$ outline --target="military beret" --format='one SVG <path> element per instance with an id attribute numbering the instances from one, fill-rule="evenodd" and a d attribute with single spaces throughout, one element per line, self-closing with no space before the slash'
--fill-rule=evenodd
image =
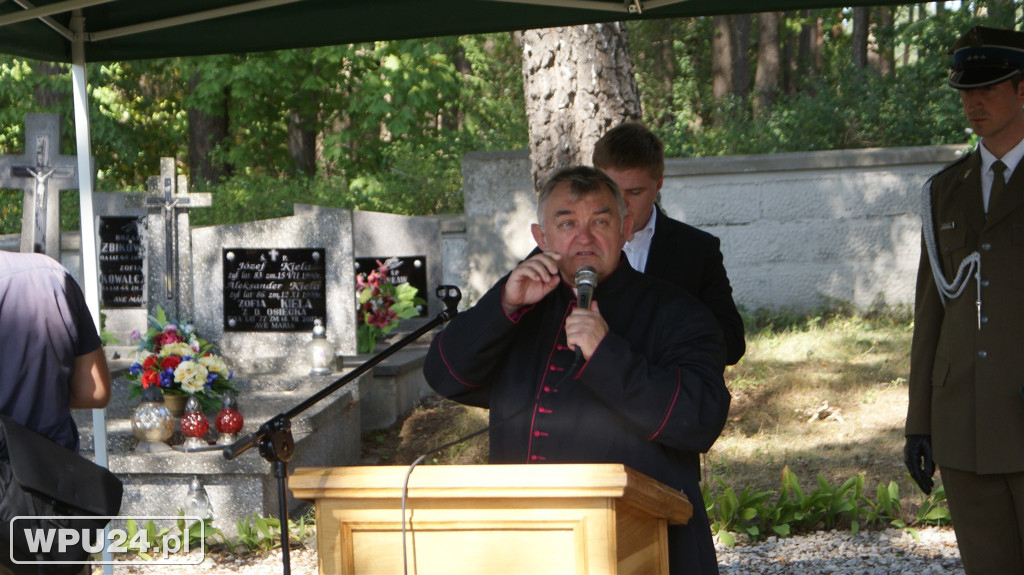
<path id="1" fill-rule="evenodd" d="M 1014 31 L 976 26 L 959 38 L 949 52 L 955 58 L 947 81 L 950 86 L 959 90 L 979 88 L 996 84 L 1007 80 L 1024 71 L 1024 33 Z"/>

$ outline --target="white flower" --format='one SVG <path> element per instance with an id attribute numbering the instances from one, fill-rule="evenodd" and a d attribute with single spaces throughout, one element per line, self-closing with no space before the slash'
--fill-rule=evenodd
<path id="1" fill-rule="evenodd" d="M 225 361 L 221 357 L 211 354 L 199 358 L 198 362 L 207 368 L 209 372 L 214 373 L 223 377 L 228 378 L 230 377 L 230 372 Z"/>
<path id="2" fill-rule="evenodd" d="M 189 393 L 196 393 L 204 390 L 208 375 L 208 369 L 199 363 L 192 361 L 184 361 L 175 369 L 174 376 L 174 380 L 181 384 L 181 389 Z"/>
<path id="3" fill-rule="evenodd" d="M 159 355 L 162 357 L 173 355 L 181 357 L 189 357 L 193 355 L 193 352 L 189 345 L 183 342 L 176 342 L 165 345 L 161 347 Z"/>

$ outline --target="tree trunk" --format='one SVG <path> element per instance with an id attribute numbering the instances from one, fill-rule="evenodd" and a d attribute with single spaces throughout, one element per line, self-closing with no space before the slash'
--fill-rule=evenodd
<path id="1" fill-rule="evenodd" d="M 315 127 L 317 122 L 315 118 L 306 118 L 298 111 L 294 110 L 289 114 L 288 129 L 288 150 L 296 173 L 300 173 L 310 176 L 316 175 L 316 137 L 317 133 Z"/>
<path id="2" fill-rule="evenodd" d="M 730 17 L 730 21 L 732 32 L 733 73 L 732 94 L 743 101 L 748 98 L 751 88 L 751 77 L 749 53 L 751 14 L 737 14 Z"/>
<path id="3" fill-rule="evenodd" d="M 457 72 L 464 78 L 472 75 L 472 64 L 466 57 L 465 48 L 459 43 L 457 38 L 438 40 L 443 45 Z M 465 112 L 460 106 L 454 106 L 449 109 L 442 110 L 439 115 L 438 128 L 452 132 L 460 131 L 465 122 Z"/>
<path id="4" fill-rule="evenodd" d="M 733 90 L 733 64 L 734 60 L 733 51 L 732 31 L 729 21 L 729 16 L 725 15 L 713 16 L 712 63 L 712 94 L 715 102 L 721 102 Z"/>
<path id="5" fill-rule="evenodd" d="M 47 82 L 42 85 L 38 83 L 34 89 L 34 98 L 36 106 L 44 110 L 54 110 L 58 108 L 63 101 L 63 96 L 59 91 L 49 87 L 52 83 Z M 51 76 L 55 77 L 60 76 L 66 73 L 64 66 L 56 63 L 38 61 L 32 65 L 33 73 L 45 76 Z"/>
<path id="6" fill-rule="evenodd" d="M 524 31 L 522 35 L 524 92 L 529 126 L 530 151 L 534 186 L 538 190 L 555 169 L 581 164 L 589 164 L 593 146 L 608 129 L 626 120 L 640 119 L 640 108 L 633 68 L 624 27 L 618 23 L 611 23 Z"/>
<path id="7" fill-rule="evenodd" d="M 756 95 L 753 101 L 753 113 L 755 118 L 760 117 L 772 106 L 778 95 L 781 71 L 781 60 L 779 36 L 779 30 L 781 14 L 776 12 L 758 14 L 758 44 L 757 63 L 755 77 L 755 87 Z"/>
<path id="8" fill-rule="evenodd" d="M 798 78 L 814 78 L 819 77 L 823 59 L 822 45 L 821 19 L 814 17 L 809 10 L 804 10 L 802 14 L 802 21 L 796 69 L 796 83 L 797 89 L 802 89 L 813 92 L 814 90 L 808 86 L 799 86 Z"/>
<path id="9" fill-rule="evenodd" d="M 855 7 L 853 10 L 853 30 L 851 42 L 852 60 L 854 65 L 859 69 L 863 69 L 867 67 L 868 63 L 868 41 L 870 21 L 870 8 L 866 7 Z"/>
<path id="10" fill-rule="evenodd" d="M 231 174 L 230 167 L 214 159 L 214 151 L 219 144 L 227 139 L 229 126 L 229 110 L 230 89 L 225 87 L 223 91 L 223 99 L 215 104 L 215 111 L 209 112 L 195 108 L 188 108 L 188 122 L 189 138 L 188 150 L 190 173 L 190 187 L 194 188 L 217 183 Z M 189 79 L 189 93 L 193 92 L 201 81 L 201 73 L 197 71 Z"/>
<path id="11" fill-rule="evenodd" d="M 879 41 L 876 34 L 875 43 L 877 47 L 877 58 L 875 67 L 879 74 L 885 76 L 892 74 L 895 69 L 895 51 L 890 32 L 890 39 L 883 43 Z M 894 24 L 894 7 L 883 6 L 876 8 L 878 12 L 878 21 L 881 27 L 887 30 L 892 31 Z"/>

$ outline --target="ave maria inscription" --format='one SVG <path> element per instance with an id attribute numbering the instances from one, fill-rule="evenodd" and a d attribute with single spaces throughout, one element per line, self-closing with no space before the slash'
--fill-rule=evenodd
<path id="1" fill-rule="evenodd" d="M 311 331 L 317 318 L 326 324 L 325 248 L 275 248 L 263 249 L 241 248 L 223 248 L 223 272 L 224 332 L 292 332 Z"/>

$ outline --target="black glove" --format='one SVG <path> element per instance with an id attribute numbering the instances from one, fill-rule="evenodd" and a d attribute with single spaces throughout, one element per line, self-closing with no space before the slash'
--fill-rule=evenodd
<path id="1" fill-rule="evenodd" d="M 904 462 L 912 478 L 926 496 L 930 494 L 934 484 L 932 477 L 935 471 L 935 466 L 932 455 L 931 435 L 907 435 L 904 449 Z"/>

